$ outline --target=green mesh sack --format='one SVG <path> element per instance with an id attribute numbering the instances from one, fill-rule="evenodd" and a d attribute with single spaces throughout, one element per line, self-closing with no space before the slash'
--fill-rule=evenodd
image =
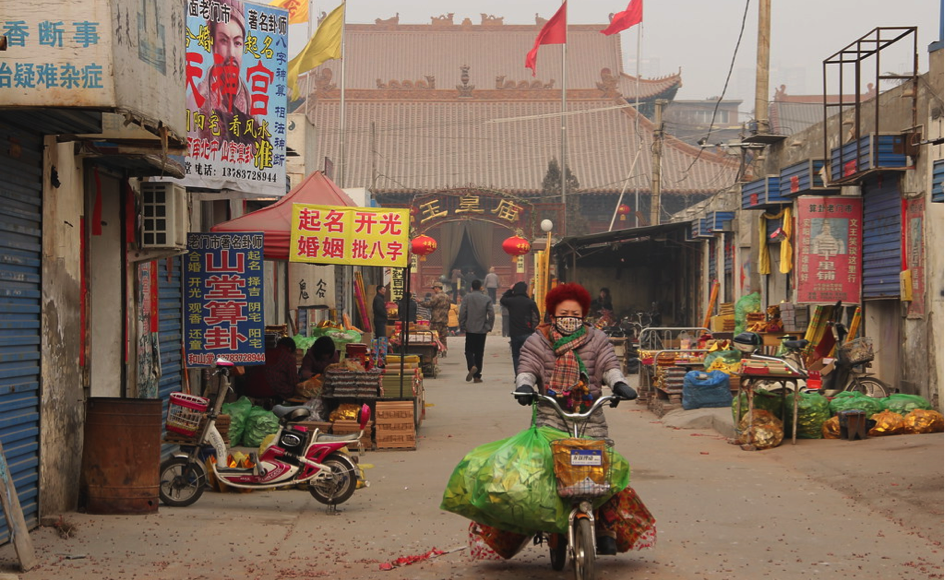
<path id="1" fill-rule="evenodd" d="M 253 406 L 247 416 L 243 432 L 242 445 L 252 447 L 259 447 L 265 437 L 278 431 L 279 425 L 278 419 L 275 414 L 261 407 Z"/>
<path id="2" fill-rule="evenodd" d="M 532 534 L 538 531 L 565 533 L 567 529 L 570 504 L 558 496 L 550 441 L 567 438 L 568 434 L 549 427 L 531 427 L 512 437 L 478 447 L 465 456 L 454 470 L 447 485 L 440 508 L 461 515 L 479 523 L 521 534 Z M 611 457 L 611 470 L 609 476 L 611 494 L 594 500 L 595 508 L 603 504 L 614 494 L 629 485 L 629 463 L 615 451 Z"/>
<path id="3" fill-rule="evenodd" d="M 760 294 L 755 292 L 742 297 L 736 301 L 735 308 L 735 323 L 734 336 L 745 330 L 746 322 L 746 314 L 750 312 L 758 312 L 762 311 L 760 300 Z"/>
<path id="4" fill-rule="evenodd" d="M 932 408 L 928 400 L 920 396 L 900 393 L 895 393 L 881 400 L 886 409 L 904 416 L 916 409 L 931 410 Z"/>
<path id="5" fill-rule="evenodd" d="M 771 412 L 776 417 L 783 420 L 782 405 L 782 397 L 780 393 L 773 393 L 763 389 L 759 388 L 755 390 L 753 400 L 754 408 Z M 732 402 L 732 408 L 733 424 L 737 426 L 741 418 L 748 412 L 748 405 L 747 394 L 743 391 L 738 398 L 734 398 Z M 784 406 L 793 404 L 790 393 L 784 399 Z M 738 411 L 739 397 L 741 402 L 741 411 L 740 416 L 736 416 Z"/>
<path id="6" fill-rule="evenodd" d="M 845 391 L 838 394 L 829 404 L 831 416 L 843 411 L 854 410 L 861 410 L 866 412 L 866 416 L 869 417 L 884 410 L 883 401 L 880 399 L 869 397 L 861 393 L 853 391 Z"/>
<path id="7" fill-rule="evenodd" d="M 798 400 L 797 439 L 822 439 L 822 424 L 831 417 L 830 405 L 828 400 L 820 394 L 814 393 L 801 393 Z M 793 426 L 793 403 L 792 394 L 788 394 L 788 399 L 785 408 L 785 418 L 783 422 L 786 437 L 790 436 Z"/>
<path id="8" fill-rule="evenodd" d="M 243 396 L 236 401 L 231 403 L 225 403 L 222 407 L 221 414 L 226 414 L 230 416 L 230 423 L 228 435 L 231 446 L 239 446 L 242 439 L 245 426 L 245 422 L 248 415 L 253 406 L 252 402 L 247 397 Z"/>

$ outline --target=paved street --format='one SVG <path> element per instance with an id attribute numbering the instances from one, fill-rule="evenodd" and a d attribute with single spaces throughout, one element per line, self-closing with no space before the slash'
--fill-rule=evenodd
<path id="1" fill-rule="evenodd" d="M 191 508 L 161 508 L 156 514 L 136 517 L 64 514 L 64 519 L 75 526 L 74 537 L 62 539 L 53 528 L 38 528 L 31 535 L 41 565 L 31 572 L 18 574 L 21 579 L 182 578 L 221 579 L 225 578 L 468 579 L 567 579 L 568 572 L 552 572 L 546 551 L 532 546 L 508 562 L 471 562 L 464 550 L 382 573 L 379 564 L 401 557 L 466 546 L 468 521 L 437 509 L 444 485 L 457 461 L 474 446 L 514 434 L 528 425 L 529 413 L 511 398 L 512 369 L 506 340 L 494 335 L 488 339 L 483 385 L 465 384 L 461 338 L 450 338 L 451 355 L 442 362 L 439 378 L 425 380 L 428 408 L 417 451 L 369 452 L 362 457 L 372 487 L 357 492 L 337 516 L 331 516 L 305 491 L 234 494 L 207 493 Z M 665 428 L 646 408 L 632 403 L 607 412 L 612 436 L 633 467 L 632 484 L 657 518 L 659 537 L 656 549 L 600 559 L 599 579 L 877 578 L 928 579 L 943 577 L 943 434 L 902 436 L 862 441 L 804 441 L 763 452 L 745 452 L 714 432 Z M 15 574 L 13 547 L 0 547 L 0 571 Z"/>

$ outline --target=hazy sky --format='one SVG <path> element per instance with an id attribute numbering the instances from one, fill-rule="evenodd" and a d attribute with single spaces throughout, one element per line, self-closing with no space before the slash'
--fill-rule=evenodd
<path id="1" fill-rule="evenodd" d="M 877 27 L 918 26 L 919 70 L 928 70 L 928 45 L 939 36 L 940 0 L 772 0 L 770 99 L 776 87 L 786 84 L 788 94 L 820 94 L 822 90 L 822 61 Z M 644 0 L 641 71 L 644 77 L 662 76 L 682 69 L 683 86 L 676 99 L 703 99 L 720 96 L 737 41 L 747 0 Z M 457 24 L 467 17 L 478 25 L 481 13 L 503 17 L 506 24 L 534 24 L 536 12 L 549 19 L 560 5 L 553 0 L 348 0 L 346 21 L 350 23 L 373 23 L 376 18 L 388 18 L 398 13 L 402 24 L 429 24 L 431 16 L 453 12 Z M 744 100 L 741 111 L 752 111 L 754 103 L 758 0 L 750 0 L 744 32 L 726 98 Z M 570 0 L 568 22 L 578 24 L 607 23 L 609 14 L 626 9 L 628 0 Z M 637 33 L 634 28 L 621 34 L 625 71 L 633 75 L 636 71 Z M 910 62 L 907 49 L 891 52 L 881 63 L 884 71 L 903 70 Z M 307 31 L 304 25 L 291 26 L 290 51 L 293 55 L 305 44 Z M 329 11 L 339 4 L 337 0 L 313 0 L 317 11 Z"/>

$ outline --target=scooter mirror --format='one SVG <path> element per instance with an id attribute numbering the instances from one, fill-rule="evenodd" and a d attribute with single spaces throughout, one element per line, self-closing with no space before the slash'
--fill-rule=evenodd
<path id="1" fill-rule="evenodd" d="M 367 424 L 370 419 L 371 412 L 370 408 L 367 404 L 363 404 L 359 412 L 358 418 L 359 426 L 362 431 L 365 429 Z"/>

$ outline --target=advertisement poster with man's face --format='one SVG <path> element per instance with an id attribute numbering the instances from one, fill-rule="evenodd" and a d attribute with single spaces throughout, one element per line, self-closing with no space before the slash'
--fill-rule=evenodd
<path id="1" fill-rule="evenodd" d="M 848 304 L 858 304 L 860 300 L 862 277 L 862 198 L 800 196 L 798 200 L 798 232 L 796 237 L 797 275 L 797 303 L 832 304 L 838 301 Z"/>
<path id="2" fill-rule="evenodd" d="M 286 75 L 288 59 L 288 11 L 236 0 L 187 0 L 186 59 L 188 154 L 185 160 L 186 178 L 181 182 L 186 186 L 235 191 L 260 196 L 283 196 L 286 192 L 285 166 L 286 150 Z"/>

